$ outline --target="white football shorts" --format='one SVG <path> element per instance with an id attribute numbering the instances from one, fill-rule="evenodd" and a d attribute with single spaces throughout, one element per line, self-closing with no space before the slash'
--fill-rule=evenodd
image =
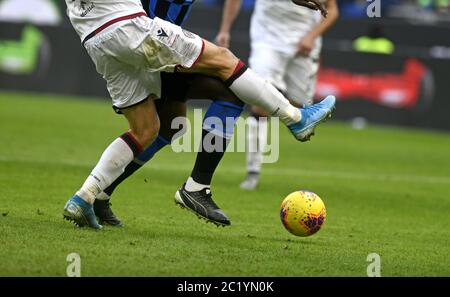
<path id="1" fill-rule="evenodd" d="M 112 99 L 114 108 L 118 110 L 133 106 L 145 100 L 151 95 L 156 98 L 161 97 L 161 86 L 160 71 L 171 72 L 178 66 L 189 68 L 193 66 L 200 57 L 204 48 L 204 42 L 199 36 L 171 23 L 158 18 L 152 19 L 145 16 L 141 16 L 130 20 L 122 21 L 108 27 L 85 42 L 84 46 L 94 63 L 97 70 L 107 82 L 107 88 Z"/>

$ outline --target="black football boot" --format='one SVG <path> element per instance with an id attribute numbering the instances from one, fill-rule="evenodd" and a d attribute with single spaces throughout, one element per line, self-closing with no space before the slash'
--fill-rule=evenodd
<path id="1" fill-rule="evenodd" d="M 94 203 L 94 210 L 95 214 L 98 218 L 99 222 L 101 222 L 101 224 L 119 227 L 123 226 L 122 222 L 119 220 L 113 212 L 110 206 L 111 206 L 110 200 L 100 200 L 96 199 Z"/>
<path id="2" fill-rule="evenodd" d="M 231 224 L 230 220 L 228 218 L 225 214 L 215 203 L 212 199 L 212 195 L 209 188 L 205 188 L 200 191 L 190 192 L 185 189 L 185 183 L 182 188 L 178 190 L 175 194 L 175 203 L 195 213 L 199 218 L 204 218 L 207 222 L 211 222 L 218 226 L 227 226 Z"/>

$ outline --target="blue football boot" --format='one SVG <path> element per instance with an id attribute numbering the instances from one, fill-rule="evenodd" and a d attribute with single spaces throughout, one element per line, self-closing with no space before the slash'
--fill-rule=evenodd
<path id="1" fill-rule="evenodd" d="M 333 96 L 328 96 L 320 102 L 305 108 L 301 108 L 300 111 L 302 116 L 300 121 L 294 124 L 287 126 L 296 139 L 302 141 L 307 141 L 311 136 L 314 132 L 314 128 L 319 124 L 329 118 L 335 108 L 336 98 Z"/>
<path id="2" fill-rule="evenodd" d="M 66 204 L 63 211 L 63 215 L 64 219 L 71 221 L 78 226 L 81 227 L 87 226 L 96 229 L 102 229 L 102 226 L 98 224 L 94 211 L 93 205 L 88 203 L 78 196 L 74 195 Z"/>

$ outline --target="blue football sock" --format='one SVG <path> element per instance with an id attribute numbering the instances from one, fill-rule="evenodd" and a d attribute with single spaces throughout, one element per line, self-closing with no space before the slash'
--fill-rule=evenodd
<path id="1" fill-rule="evenodd" d="M 141 166 L 142 165 L 147 162 L 160 150 L 167 145 L 171 142 L 163 137 L 164 136 L 159 135 L 158 136 L 148 148 L 144 150 L 141 154 L 137 156 L 137 160 L 142 162 Z"/>

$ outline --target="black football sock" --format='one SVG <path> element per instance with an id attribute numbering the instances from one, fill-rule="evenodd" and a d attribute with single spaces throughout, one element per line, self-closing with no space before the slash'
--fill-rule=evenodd
<path id="1" fill-rule="evenodd" d="M 242 102 L 236 102 L 214 101 L 206 112 L 203 124 L 201 148 L 197 155 L 196 161 L 191 176 L 194 182 L 203 185 L 210 185 L 213 175 L 225 152 L 234 132 L 234 126 L 243 109 Z"/>
<path id="2" fill-rule="evenodd" d="M 229 140 L 219 136 L 215 135 L 212 137 L 211 144 L 214 146 L 215 150 L 211 152 L 207 152 L 207 148 L 202 147 L 201 151 L 198 152 L 196 160 L 191 176 L 194 181 L 200 184 L 206 185 L 210 185 L 214 173 L 224 154 L 228 144 Z M 202 130 L 202 143 L 205 138 L 210 132 L 206 130 Z"/>

